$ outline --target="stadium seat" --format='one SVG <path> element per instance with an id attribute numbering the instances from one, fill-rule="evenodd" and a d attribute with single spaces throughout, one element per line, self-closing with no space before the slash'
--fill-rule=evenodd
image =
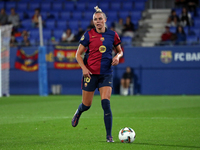
<path id="1" fill-rule="evenodd" d="M 190 27 L 189 31 L 189 35 L 194 35 L 199 36 L 200 34 L 200 28 L 198 27 Z"/>
<path id="2" fill-rule="evenodd" d="M 108 19 L 109 20 L 118 20 L 118 16 L 117 11 L 110 11 L 106 14 Z"/>
<path id="3" fill-rule="evenodd" d="M 43 38 L 46 39 L 51 38 L 52 32 L 50 29 L 44 29 L 43 32 Z"/>
<path id="4" fill-rule="evenodd" d="M 63 10 L 63 3 L 53 2 L 52 5 L 52 10 L 54 10 L 55 12 L 55 10 L 59 11 Z"/>
<path id="5" fill-rule="evenodd" d="M 77 11 L 81 11 L 86 10 L 86 3 L 84 2 L 80 2 L 76 3 L 76 9 Z"/>
<path id="6" fill-rule="evenodd" d="M 122 10 L 127 11 L 129 11 L 133 9 L 133 3 L 131 2 L 124 2 L 122 6 Z"/>
<path id="7" fill-rule="evenodd" d="M 17 10 L 19 11 L 23 11 L 28 9 L 28 3 L 20 2 L 18 2 L 17 5 Z"/>
<path id="8" fill-rule="evenodd" d="M 0 9 L 5 8 L 4 2 L 0 1 Z"/>
<path id="9" fill-rule="evenodd" d="M 172 33 L 176 33 L 176 27 L 170 27 L 170 30 Z"/>
<path id="10" fill-rule="evenodd" d="M 130 15 L 129 11 L 119 11 L 119 17 L 123 19 L 123 20 L 127 19 L 125 18 Z"/>
<path id="11" fill-rule="evenodd" d="M 29 10 L 33 11 L 34 10 L 38 8 L 40 8 L 40 3 L 38 2 L 29 2 Z"/>
<path id="12" fill-rule="evenodd" d="M 83 17 L 82 14 L 82 12 L 77 10 L 78 11 L 74 11 L 72 14 L 72 16 L 73 20 L 80 19 Z"/>
<path id="13" fill-rule="evenodd" d="M 24 12 L 16 12 L 19 16 L 21 21 L 22 20 L 24 19 Z"/>
<path id="14" fill-rule="evenodd" d="M 58 40 L 60 40 L 64 31 L 65 30 L 59 29 L 57 29 L 53 31 L 53 33 L 54 37 Z"/>
<path id="15" fill-rule="evenodd" d="M 35 29 L 29 29 L 30 33 L 30 37 L 34 39 L 39 39 L 39 29 L 37 28 L 33 28 Z"/>
<path id="16" fill-rule="evenodd" d="M 106 3 L 99 3 L 98 7 L 99 5 L 99 9 L 100 7 L 104 13 L 105 11 L 109 10 L 110 7 L 108 2 Z"/>
<path id="17" fill-rule="evenodd" d="M 42 16 L 42 20 L 46 20 L 47 18 L 47 13 L 45 12 L 40 12 L 41 16 Z"/>
<path id="18" fill-rule="evenodd" d="M 137 20 L 135 19 L 140 20 L 141 18 L 141 11 L 132 11 L 131 14 L 131 18 Z"/>
<path id="19" fill-rule="evenodd" d="M 90 22 L 88 21 L 81 21 L 80 26 L 83 30 L 86 30 L 89 25 Z"/>
<path id="20" fill-rule="evenodd" d="M 123 44 L 127 46 L 131 46 L 132 44 L 132 38 L 130 37 L 122 37 L 121 40 Z"/>
<path id="21" fill-rule="evenodd" d="M 50 11 L 47 13 L 51 16 L 49 17 L 52 17 L 56 19 L 60 17 L 60 12 L 58 11 Z"/>
<path id="22" fill-rule="evenodd" d="M 199 19 L 195 19 L 194 22 L 194 26 L 196 27 L 200 27 L 200 17 Z"/>
<path id="23" fill-rule="evenodd" d="M 92 1 L 93 2 L 88 2 L 87 5 L 87 10 L 89 11 L 93 11 L 94 13 L 94 7 L 97 6 L 98 6 L 98 2 Z M 91 13 L 91 15 L 92 15 L 92 14 Z"/>
<path id="24" fill-rule="evenodd" d="M 21 21 L 21 25 L 23 28 L 30 29 L 32 27 L 32 23 L 30 19 L 26 20 Z"/>
<path id="25" fill-rule="evenodd" d="M 16 2 L 7 2 L 3 5 L 6 7 L 6 10 L 10 10 L 11 8 L 15 8 L 16 9 L 17 8 L 16 5 L 17 7 Z"/>
<path id="26" fill-rule="evenodd" d="M 77 31 L 79 27 L 79 21 L 75 20 L 71 21 L 68 21 L 68 27 L 72 30 L 76 30 Z"/>
<path id="27" fill-rule="evenodd" d="M 69 20 L 71 17 L 71 12 L 67 11 L 62 12 L 64 11 L 60 12 L 60 18 L 62 19 Z"/>
<path id="28" fill-rule="evenodd" d="M 45 23 L 46 28 L 50 29 L 54 29 L 55 27 L 55 20 L 47 20 Z"/>
<path id="29" fill-rule="evenodd" d="M 67 27 L 67 21 L 65 20 L 61 20 L 57 21 L 57 29 L 60 29 L 65 30 Z"/>
<path id="30" fill-rule="evenodd" d="M 64 10 L 67 11 L 73 11 L 74 9 L 74 2 L 65 2 L 64 5 Z"/>
<path id="31" fill-rule="evenodd" d="M 93 16 L 94 11 L 85 11 L 84 14 L 84 19 L 89 20 L 93 19 L 92 18 L 92 14 Z"/>
<path id="32" fill-rule="evenodd" d="M 140 2 L 136 1 L 134 7 L 135 9 L 140 10 L 144 10 L 145 6 L 145 2 Z"/>
<path id="33" fill-rule="evenodd" d="M 51 10 L 51 3 L 49 2 L 42 2 L 41 5 L 41 10 L 43 11 L 47 11 Z"/>
<path id="34" fill-rule="evenodd" d="M 111 10 L 116 10 L 116 11 L 121 9 L 121 2 L 115 2 L 113 3 L 112 3 L 110 7 L 111 7 Z"/>
<path id="35" fill-rule="evenodd" d="M 188 45 L 192 45 L 197 43 L 198 37 L 196 36 L 187 36 L 187 43 Z"/>

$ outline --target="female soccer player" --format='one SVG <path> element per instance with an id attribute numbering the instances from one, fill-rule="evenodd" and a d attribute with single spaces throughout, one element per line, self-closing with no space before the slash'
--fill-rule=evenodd
<path id="1" fill-rule="evenodd" d="M 112 89 L 112 66 L 118 65 L 119 61 L 119 58 L 123 56 L 123 53 L 120 45 L 121 41 L 117 33 L 113 31 L 106 28 L 105 25 L 107 19 L 105 13 L 103 13 L 101 9 L 96 6 L 95 8 L 96 12 L 93 15 L 93 20 L 95 28 L 85 32 L 85 33 L 80 40 L 80 44 L 77 50 L 76 54 L 76 58 L 78 62 L 82 69 L 83 74 L 82 85 L 82 102 L 79 106 L 73 117 L 72 122 L 72 127 L 76 127 L 78 123 L 80 117 L 83 112 L 89 109 L 92 103 L 94 92 L 97 87 L 100 92 L 101 100 L 102 107 L 104 111 L 104 120 L 107 136 L 106 138 L 107 142 L 114 142 L 111 134 L 112 126 L 112 114 L 110 106 L 110 100 Z M 117 53 L 116 57 L 112 58 L 112 50 L 113 45 L 115 46 Z M 81 56 L 86 48 L 88 48 L 85 55 L 83 60 Z"/>

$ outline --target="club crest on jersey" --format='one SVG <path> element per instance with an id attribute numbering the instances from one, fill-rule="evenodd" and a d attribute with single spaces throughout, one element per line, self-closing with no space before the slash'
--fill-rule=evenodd
<path id="1" fill-rule="evenodd" d="M 99 51 L 102 53 L 104 53 L 106 51 L 106 47 L 103 45 L 99 47 Z"/>
<path id="2" fill-rule="evenodd" d="M 87 87 L 87 83 L 85 83 L 84 86 Z"/>
<path id="3" fill-rule="evenodd" d="M 103 42 L 104 41 L 104 37 L 102 37 L 99 39 Z"/>

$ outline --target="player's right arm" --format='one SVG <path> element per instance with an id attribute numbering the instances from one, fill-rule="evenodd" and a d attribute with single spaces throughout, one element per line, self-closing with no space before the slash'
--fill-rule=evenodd
<path id="1" fill-rule="evenodd" d="M 86 47 L 81 44 L 80 43 L 76 53 L 76 59 L 82 69 L 83 75 L 85 78 L 87 77 L 91 79 L 90 74 L 92 74 L 87 68 L 85 65 L 81 56 L 84 52 L 86 48 Z"/>

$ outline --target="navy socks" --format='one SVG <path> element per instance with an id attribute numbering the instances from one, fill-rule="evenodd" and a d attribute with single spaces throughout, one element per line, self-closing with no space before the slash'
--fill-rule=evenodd
<path id="1" fill-rule="evenodd" d="M 104 121 L 107 134 L 107 136 L 111 136 L 112 124 L 112 113 L 110 107 L 110 101 L 107 99 L 103 99 L 101 102 L 103 110 L 104 110 Z"/>
<path id="2" fill-rule="evenodd" d="M 82 113 L 82 112 L 87 111 L 90 107 L 91 106 L 86 106 L 82 103 L 81 103 L 78 108 L 77 114 L 80 116 Z"/>

